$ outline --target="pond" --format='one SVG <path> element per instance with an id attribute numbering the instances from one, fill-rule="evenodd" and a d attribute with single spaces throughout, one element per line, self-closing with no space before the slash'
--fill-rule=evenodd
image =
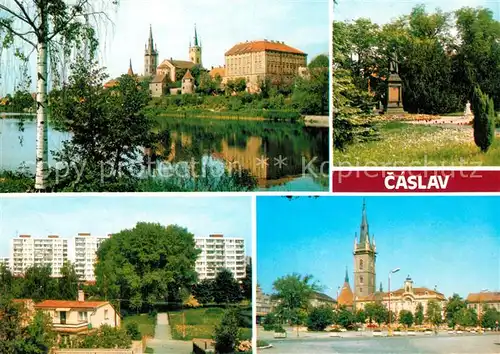
<path id="1" fill-rule="evenodd" d="M 298 124 L 257 121 L 259 122 L 212 119 L 192 119 L 157 117 L 154 130 L 162 133 L 162 162 L 174 164 L 181 162 L 195 162 L 200 163 L 207 158 L 214 159 L 227 166 L 240 167 L 247 169 L 257 178 L 259 190 L 288 191 L 326 191 L 328 178 L 328 150 L 329 143 L 328 128 L 306 127 Z M 20 120 L 12 117 L 7 119 L 0 119 L 0 170 L 15 170 L 24 165 L 32 172 L 34 171 L 36 136 L 36 121 L 23 121 L 23 129 L 19 128 Z M 49 124 L 48 141 L 49 151 L 58 151 L 63 141 L 70 139 L 70 133 L 54 130 Z M 54 166 L 53 155 L 49 153 L 49 165 Z"/>

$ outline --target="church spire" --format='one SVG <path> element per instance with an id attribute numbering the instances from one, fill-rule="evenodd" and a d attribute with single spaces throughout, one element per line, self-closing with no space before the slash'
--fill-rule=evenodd
<path id="1" fill-rule="evenodd" d="M 128 71 L 128 75 L 133 76 L 134 74 L 132 67 L 132 62 L 130 58 L 129 68 Z"/>
<path id="2" fill-rule="evenodd" d="M 198 41 L 197 30 L 196 25 L 195 23 L 194 30 L 194 45 L 197 46 L 198 46 Z"/>
<path id="3" fill-rule="evenodd" d="M 349 283 L 348 270 L 347 266 L 346 266 L 345 281 L 345 283 Z"/>
<path id="4" fill-rule="evenodd" d="M 148 42 L 148 50 L 153 51 L 154 49 L 154 44 L 153 37 L 152 26 L 150 23 L 150 32 Z"/>
<path id="5" fill-rule="evenodd" d="M 361 224 L 360 227 L 360 238 L 359 243 L 361 244 L 370 243 L 368 226 L 366 208 L 366 203 L 365 199 L 363 199 L 362 218 Z"/>

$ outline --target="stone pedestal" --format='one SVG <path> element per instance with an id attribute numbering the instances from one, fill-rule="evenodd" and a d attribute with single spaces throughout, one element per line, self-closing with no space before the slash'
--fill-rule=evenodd
<path id="1" fill-rule="evenodd" d="M 402 81 L 397 73 L 392 73 L 389 78 L 388 81 L 387 104 L 386 113 L 391 114 L 404 113 L 403 103 L 402 98 Z"/>

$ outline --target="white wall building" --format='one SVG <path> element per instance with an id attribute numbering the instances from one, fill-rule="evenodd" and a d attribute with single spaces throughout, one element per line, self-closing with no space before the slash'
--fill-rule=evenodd
<path id="1" fill-rule="evenodd" d="M 195 237 L 196 246 L 201 252 L 196 263 L 196 270 L 199 280 L 210 279 L 214 279 L 219 270 L 226 268 L 230 270 L 236 279 L 241 279 L 245 278 L 246 274 L 245 247 L 243 238 L 226 238 L 222 235 L 218 234 L 214 234 L 207 237 Z"/>
<path id="2" fill-rule="evenodd" d="M 0 257 L 0 265 L 4 265 L 6 268 L 10 269 L 11 267 L 10 262 L 10 258 L 6 257 Z"/>
<path id="3" fill-rule="evenodd" d="M 12 272 L 16 276 L 23 275 L 28 268 L 34 266 L 42 266 L 49 265 L 52 270 L 52 276 L 56 277 L 60 276 L 60 269 L 68 259 L 68 240 L 55 235 L 50 235 L 45 238 L 33 238 L 29 235 L 22 235 L 11 240 L 11 254 L 10 258 Z"/>
<path id="4" fill-rule="evenodd" d="M 73 262 L 75 266 L 75 270 L 80 279 L 87 281 L 95 281 L 94 268 L 94 264 L 97 257 L 96 253 L 101 243 L 111 236 L 93 236 L 89 233 L 80 233 L 74 237 L 74 255 Z"/>

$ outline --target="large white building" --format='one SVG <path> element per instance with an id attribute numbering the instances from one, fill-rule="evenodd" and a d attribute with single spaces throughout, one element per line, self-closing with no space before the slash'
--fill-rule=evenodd
<path id="1" fill-rule="evenodd" d="M 75 270 L 80 279 L 87 281 L 95 281 L 94 266 L 97 256 L 96 252 L 102 242 L 109 238 L 109 236 L 93 236 L 89 233 L 79 233 L 78 236 L 74 237 L 74 261 Z"/>
<path id="2" fill-rule="evenodd" d="M 56 277 L 60 276 L 60 269 L 65 262 L 69 260 L 68 255 L 68 239 L 62 238 L 56 235 L 50 235 L 45 238 L 33 238 L 29 235 L 20 235 L 19 237 L 11 240 L 11 253 L 10 258 L 11 270 L 15 276 L 23 275 L 28 268 L 34 266 L 44 266 L 49 265 L 52 270 L 52 276 Z"/>
<path id="3" fill-rule="evenodd" d="M 214 234 L 207 237 L 195 237 L 196 246 L 201 252 L 196 263 L 196 270 L 199 280 L 210 279 L 214 279 L 219 271 L 225 268 L 231 271 L 236 279 L 243 279 L 246 275 L 246 270 L 245 247 L 243 238 L 226 238 L 220 234 Z"/>
<path id="4" fill-rule="evenodd" d="M 0 257 L 0 266 L 2 265 L 10 269 L 10 258 L 6 257 Z"/>
<path id="5" fill-rule="evenodd" d="M 11 240 L 11 249 L 10 258 L 0 258 L 0 263 L 5 259 L 9 260 L 8 263 L 9 267 L 15 276 L 23 275 L 28 268 L 34 266 L 38 266 L 49 265 L 52 270 L 52 276 L 57 277 L 61 276 L 60 270 L 64 263 L 68 261 L 74 264 L 75 270 L 81 280 L 90 281 L 95 281 L 94 266 L 97 257 L 96 253 L 98 248 L 103 241 L 109 238 L 109 236 L 93 236 L 88 233 L 79 233 L 78 235 L 70 239 L 52 235 L 45 238 L 35 238 L 28 235 L 22 235 Z"/>

